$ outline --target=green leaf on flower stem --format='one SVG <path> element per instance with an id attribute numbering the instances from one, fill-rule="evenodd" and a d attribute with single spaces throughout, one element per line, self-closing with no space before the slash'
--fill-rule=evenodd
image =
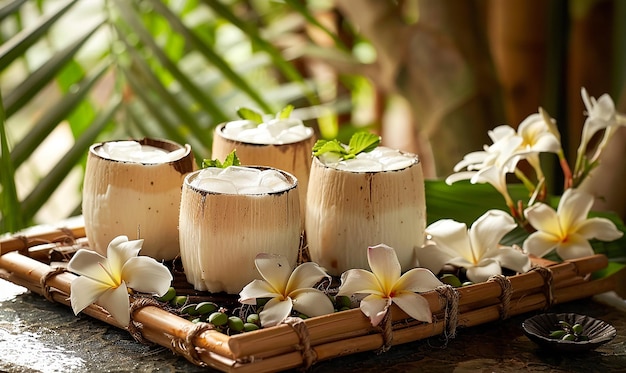
<path id="1" fill-rule="evenodd" d="M 283 108 L 279 113 L 278 111 L 276 118 L 279 119 L 285 119 L 289 118 L 294 109 L 293 105 L 287 105 L 287 106 Z"/>
<path id="2" fill-rule="evenodd" d="M 379 145 L 381 140 L 380 136 L 367 132 L 362 131 L 354 134 L 352 136 L 347 147 L 336 139 L 330 140 L 318 140 L 313 147 L 313 155 L 318 156 L 328 152 L 337 153 L 343 159 L 352 159 L 357 155 L 364 152 L 369 152 L 375 149 Z"/>
<path id="3" fill-rule="evenodd" d="M 234 150 L 230 153 L 229 153 L 223 162 L 221 162 L 217 159 L 209 160 L 211 159 L 204 159 L 202 163 L 202 168 L 213 167 L 222 168 L 226 168 L 230 166 L 239 166 L 242 164 L 236 154 L 236 150 Z"/>
<path id="4" fill-rule="evenodd" d="M 263 123 L 263 115 L 260 113 L 252 109 L 243 107 L 237 110 L 237 113 L 241 119 L 249 120 L 257 124 L 257 125 Z"/>

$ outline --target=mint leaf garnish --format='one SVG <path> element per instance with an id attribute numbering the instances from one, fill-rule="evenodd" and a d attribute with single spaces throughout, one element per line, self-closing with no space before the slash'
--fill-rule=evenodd
<path id="1" fill-rule="evenodd" d="M 369 152 L 375 149 L 379 144 L 381 140 L 380 136 L 371 133 L 365 132 L 358 132 L 353 135 L 349 141 L 349 153 L 355 155 L 364 152 Z"/>
<path id="2" fill-rule="evenodd" d="M 313 149 L 314 156 L 318 156 L 325 153 L 331 152 L 346 155 L 348 154 L 347 150 L 344 147 L 340 142 L 335 139 L 330 141 L 326 140 L 319 140 L 314 144 Z"/>
<path id="3" fill-rule="evenodd" d="M 289 118 L 294 109 L 293 105 L 288 105 L 281 110 L 281 111 L 277 113 L 276 118 L 279 119 L 285 119 Z"/>
<path id="4" fill-rule="evenodd" d="M 202 168 L 213 167 L 222 168 L 226 168 L 230 166 L 239 166 L 242 164 L 236 154 L 236 150 L 234 150 L 228 154 L 223 162 L 221 162 L 217 159 L 209 160 L 211 159 L 204 159 L 202 163 Z"/>
<path id="5" fill-rule="evenodd" d="M 358 154 L 372 151 L 379 145 L 381 140 L 380 136 L 367 132 L 358 132 L 353 134 L 349 142 L 348 146 L 345 146 L 337 140 L 318 140 L 313 147 L 312 151 L 314 156 L 319 156 L 326 153 L 335 153 L 339 155 L 341 159 L 350 159 L 355 158 Z"/>
<path id="6" fill-rule="evenodd" d="M 252 109 L 243 107 L 237 110 L 237 113 L 241 119 L 249 120 L 257 124 L 257 125 L 263 123 L 263 115 L 260 113 Z"/>

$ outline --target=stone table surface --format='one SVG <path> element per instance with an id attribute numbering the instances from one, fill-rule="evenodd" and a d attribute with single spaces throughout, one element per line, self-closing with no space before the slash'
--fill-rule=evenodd
<path id="1" fill-rule="evenodd" d="M 530 313 L 479 326 L 457 330 L 457 337 L 446 342 L 437 337 L 392 347 L 388 352 L 381 354 L 370 352 L 356 354 L 315 363 L 310 372 L 506 372 L 626 372 L 626 312 L 588 299 L 554 306 L 551 312 L 573 312 L 601 319 L 614 325 L 618 332 L 615 339 L 591 352 L 567 355 L 542 351 L 522 333 L 521 322 L 537 313 Z M 75 316 L 68 307 L 53 303 L 16 285 L 0 279 L 0 372 L 205 372 L 213 370 L 197 367 L 164 348 L 139 344 L 126 332 L 86 316 Z"/>

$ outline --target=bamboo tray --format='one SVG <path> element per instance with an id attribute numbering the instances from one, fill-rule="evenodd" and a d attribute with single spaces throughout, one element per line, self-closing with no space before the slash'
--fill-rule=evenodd
<path id="1" fill-rule="evenodd" d="M 210 328 L 205 323 L 195 324 L 150 302 L 141 302 L 147 298 L 137 298 L 131 303 L 132 325 L 137 325 L 136 330 L 129 330 L 137 340 L 155 343 L 170 349 L 197 365 L 210 367 L 225 372 L 267 372 L 300 367 L 306 368 L 319 361 L 365 351 L 384 351 L 392 346 L 440 335 L 453 338 L 458 328 L 473 326 L 536 310 L 546 309 L 553 305 L 587 297 L 614 289 L 616 281 L 611 277 L 591 281 L 590 274 L 607 266 L 609 261 L 603 254 L 560 263 L 549 262 L 542 259 L 533 259 L 534 269 L 526 273 L 509 277 L 497 276 L 486 282 L 458 288 L 444 286 L 422 295 L 428 300 L 433 314 L 433 324 L 423 323 L 412 319 L 394 305 L 386 327 L 372 327 L 369 320 L 358 308 L 304 320 L 290 319 L 288 323 L 251 332 L 229 336 Z M 87 246 L 83 226 L 31 230 L 20 235 L 6 236 L 0 239 L 0 276 L 56 302 L 69 306 L 70 283 L 77 276 L 52 266 L 51 262 L 67 260 L 78 248 Z M 90 305 L 83 313 L 122 329 L 129 328 L 119 324 L 97 305 Z M 185 288 L 187 284 L 177 282 L 175 277 L 174 286 Z"/>

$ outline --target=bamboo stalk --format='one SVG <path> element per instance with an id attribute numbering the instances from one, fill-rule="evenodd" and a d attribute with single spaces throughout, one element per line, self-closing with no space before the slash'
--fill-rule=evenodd
<path id="1" fill-rule="evenodd" d="M 330 342 L 312 347 L 319 362 L 325 360 L 356 353 L 375 350 L 383 346 L 383 339 L 381 333 L 376 333 Z M 238 372 L 252 372 L 256 373 L 273 371 L 278 367 L 285 369 L 300 367 L 303 363 L 302 353 L 298 352 L 291 352 L 239 365 L 232 367 Z M 595 294 L 611 290 L 615 285 L 615 279 L 611 277 L 589 282 L 583 284 L 554 291 L 555 304 L 585 298 Z M 431 324 L 421 323 L 411 327 L 395 330 L 393 334 L 392 345 L 398 345 L 439 335 L 443 333 L 446 326 L 444 321 L 440 320 Z M 458 318 L 460 327 L 471 327 L 500 319 L 500 305 L 494 305 L 462 313 Z M 512 316 L 542 309 L 546 306 L 546 298 L 540 294 L 536 294 L 518 299 L 508 312 Z"/>
<path id="2" fill-rule="evenodd" d="M 242 358 L 246 356 L 258 356 L 263 357 L 283 353 L 299 342 L 298 338 L 289 325 L 281 325 L 273 328 L 262 329 L 258 331 L 232 336 L 229 341 L 230 349 L 237 358 Z M 331 339 L 340 340 L 347 336 L 358 334 L 362 335 L 372 332 L 374 329 L 367 318 L 359 314 L 361 310 L 356 309 L 306 320 L 312 344 Z M 573 279 L 572 284 L 578 284 L 587 283 L 579 276 L 606 267 L 608 261 L 602 254 L 589 257 L 575 260 L 554 265 L 550 267 L 553 275 L 553 289 L 558 289 L 564 280 Z M 499 298 L 502 292 L 501 288 L 495 281 L 467 286 L 459 289 L 459 305 L 461 312 L 500 303 Z M 545 283 L 543 278 L 538 272 L 530 272 L 522 275 L 509 277 L 513 291 L 512 299 L 529 296 L 534 293 L 540 293 Z M 445 304 L 437 292 L 428 292 L 423 295 L 429 303 L 433 314 L 443 311 Z M 393 315 L 393 321 L 408 319 L 408 315 L 398 309 Z"/>
<path id="3" fill-rule="evenodd" d="M 16 252 L 11 252 L 0 257 L 0 266 L 13 274 L 8 279 L 37 293 L 43 295 L 43 290 L 39 280 L 50 271 L 50 267 L 20 254 Z M 154 332 L 178 338 L 185 339 L 188 331 L 194 324 L 171 313 L 154 306 L 148 306 L 140 309 L 135 312 L 133 319 L 143 325 L 144 329 L 150 329 Z M 227 347 L 228 336 L 218 331 L 208 330 L 195 339 L 198 347 L 226 356 L 231 355 Z M 69 307 L 70 284 L 76 276 L 66 272 L 50 277 L 47 282 L 48 286 L 58 289 L 59 292 L 53 292 L 54 300 Z M 105 322 L 123 329 L 125 326 L 119 324 L 98 306 L 92 305 L 82 311 L 86 314 Z M 168 343 L 167 347 L 171 347 Z"/>
<path id="4" fill-rule="evenodd" d="M 50 227 L 43 231 L 40 226 L 32 231 L 28 230 L 14 234 L 4 236 L 0 238 L 0 256 L 12 251 L 18 251 L 27 249 L 32 246 L 47 243 L 54 242 L 68 237 L 77 238 L 85 237 L 85 229 L 82 220 L 78 226 L 69 226 L 65 228 Z"/>
<path id="5" fill-rule="evenodd" d="M 254 332 L 227 337 L 218 332 L 212 337 L 219 339 L 213 345 L 210 340 L 207 349 L 237 359 L 249 357 L 262 358 L 283 354 L 293 351 L 293 346 L 299 343 L 298 337 L 288 325 L 281 325 L 276 327 L 264 329 Z M 322 344 L 368 334 L 376 331 L 358 309 L 341 312 L 310 319 L 306 321 L 310 336 L 313 345 Z M 551 268 L 554 284 L 553 289 L 558 289 L 568 282 L 573 285 L 587 283 L 577 274 L 599 269 L 606 265 L 606 256 L 596 255 L 591 257 L 554 265 Z M 25 278 L 30 287 L 41 294 L 40 279 L 51 270 L 48 265 L 41 263 L 17 253 L 10 253 L 0 258 L 0 266 Z M 498 298 L 502 291 L 499 285 L 494 283 L 482 283 L 458 289 L 460 296 L 459 303 L 461 313 L 499 304 Z M 184 338 L 189 327 L 189 322 L 161 309 L 158 314 L 137 312 L 135 319 L 143 323 L 149 330 L 154 324 L 158 333 Z M 527 297 L 541 291 L 545 280 L 537 273 L 531 272 L 523 275 L 510 277 L 515 296 L 512 303 L 518 298 Z M 75 276 L 68 273 L 63 273 L 49 279 L 48 285 L 68 294 L 71 281 Z M 423 295 L 428 301 L 434 314 L 441 312 L 446 305 L 435 291 Z M 407 319 L 408 315 L 395 307 L 392 316 L 394 321 Z M 95 316 L 100 320 L 111 323 L 112 319 Z M 178 321 L 184 321 L 184 325 L 178 325 Z M 179 326 L 172 330 L 172 324 Z"/>

